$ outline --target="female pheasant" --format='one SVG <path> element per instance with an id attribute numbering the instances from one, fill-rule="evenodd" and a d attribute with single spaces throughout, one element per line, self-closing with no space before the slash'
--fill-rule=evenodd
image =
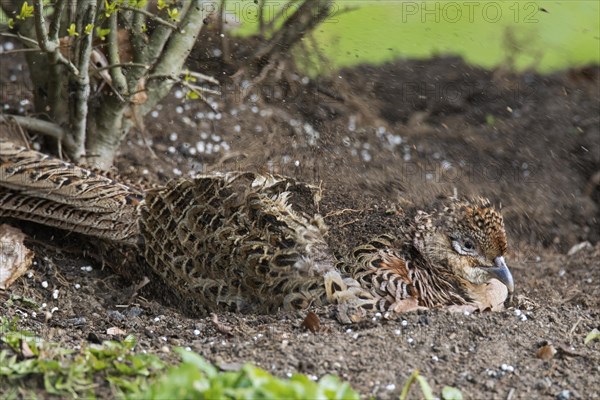
<path id="1" fill-rule="evenodd" d="M 235 172 L 175 180 L 163 187 L 145 191 L 0 139 L 0 216 L 27 220 L 96 237 L 115 246 L 138 249 L 142 269 L 147 268 L 183 302 L 194 305 L 194 311 L 223 309 L 247 312 L 266 312 L 336 303 L 340 322 L 355 322 L 374 310 L 394 314 L 419 308 L 464 307 L 471 309 L 498 309 L 514 288 L 513 279 L 504 259 L 507 243 L 501 215 L 485 200 L 444 199 L 432 205 L 429 211 L 409 210 L 401 237 L 382 236 L 336 259 L 325 240 L 328 230 L 320 215 L 310 216 L 296 208 L 292 193 L 314 193 L 315 188 L 286 177 Z"/>

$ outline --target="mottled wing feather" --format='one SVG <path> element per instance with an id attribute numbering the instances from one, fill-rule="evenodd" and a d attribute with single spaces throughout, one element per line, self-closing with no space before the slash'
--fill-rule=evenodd
<path id="1" fill-rule="evenodd" d="M 305 307 L 312 302 L 317 305 L 325 301 L 323 274 L 332 268 L 331 257 L 324 241 L 322 227 L 302 214 L 294 212 L 289 204 L 285 184 L 272 177 L 267 178 L 253 174 L 231 173 L 217 176 L 204 176 L 191 181 L 182 179 L 169 183 L 166 188 L 149 191 L 142 213 L 141 228 L 145 243 L 145 258 L 173 289 L 186 298 L 192 298 L 207 308 L 267 312 L 282 308 Z"/>

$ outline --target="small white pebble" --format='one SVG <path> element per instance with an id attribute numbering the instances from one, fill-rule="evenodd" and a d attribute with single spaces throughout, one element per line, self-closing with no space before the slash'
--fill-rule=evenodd
<path id="1" fill-rule="evenodd" d="M 470 312 L 466 310 L 462 313 L 466 316 L 469 316 L 470 314 Z"/>
<path id="2" fill-rule="evenodd" d="M 515 316 L 519 317 L 520 315 L 521 317 L 522 311 L 519 309 L 515 309 L 514 312 Z"/>
<path id="3" fill-rule="evenodd" d="M 75 289 L 80 289 L 81 287 L 81 285 L 77 283 L 77 284 L 74 285 Z"/>
<path id="4" fill-rule="evenodd" d="M 47 281 L 43 281 L 41 284 L 41 285 L 43 288 L 47 288 L 48 287 L 48 283 Z"/>
<path id="5" fill-rule="evenodd" d="M 414 342 L 414 339 L 412 338 L 408 338 L 407 341 L 410 345 L 411 344 Z"/>
<path id="6" fill-rule="evenodd" d="M 164 340 L 162 341 L 167 342 L 167 338 L 165 336 L 161 336 L 161 340 Z"/>
<path id="7" fill-rule="evenodd" d="M 435 355 L 432 356 L 432 361 L 436 362 L 439 361 L 439 358 Z"/>
<path id="8" fill-rule="evenodd" d="M 408 325 L 408 321 L 406 320 L 402 320 L 401 324 L 404 328 L 405 327 Z"/>
<path id="9" fill-rule="evenodd" d="M 58 307 L 53 307 L 51 310 L 51 312 L 52 314 L 57 311 L 58 311 Z"/>
<path id="10" fill-rule="evenodd" d="M 184 95 L 182 91 L 180 90 L 176 90 L 174 94 L 177 99 L 179 99 L 183 98 Z"/>
<path id="11" fill-rule="evenodd" d="M 396 329 L 395 331 L 394 329 L 394 334 L 398 336 L 401 335 L 401 331 L 400 329 Z"/>
<path id="12" fill-rule="evenodd" d="M 175 109 L 178 114 L 182 114 L 184 110 L 183 107 L 179 106 L 177 106 L 176 109 Z"/>
<path id="13" fill-rule="evenodd" d="M 200 330 L 196 329 L 193 331 L 193 333 L 196 337 L 197 336 L 200 334 Z"/>
<path id="14" fill-rule="evenodd" d="M 290 378 L 292 377 L 292 373 L 291 372 L 287 372 L 286 375 L 289 379 Z"/>
<path id="15" fill-rule="evenodd" d="M 34 276 L 32 271 L 29 271 L 27 275 L 27 277 L 31 279 Z"/>
<path id="16" fill-rule="evenodd" d="M 151 115 L 153 118 L 157 118 L 159 115 L 158 111 L 153 111 L 152 110 Z"/>
<path id="17" fill-rule="evenodd" d="M 192 350 L 191 347 L 188 346 L 184 348 L 186 351 L 191 351 Z"/>
<path id="18" fill-rule="evenodd" d="M 355 334 L 351 337 L 355 340 L 359 338 L 359 333 L 355 333 Z"/>
<path id="19" fill-rule="evenodd" d="M 52 296 L 54 299 L 58 299 L 59 294 L 59 290 L 57 289 L 56 288 L 53 292 Z"/>
<path id="20" fill-rule="evenodd" d="M 566 273 L 567 272 L 563 269 L 559 270 L 558 276 L 561 277 L 563 277 Z"/>
<path id="21" fill-rule="evenodd" d="M 182 171 L 181 170 L 177 168 L 173 168 L 173 174 L 177 176 L 181 176 L 182 175 Z"/>
<path id="22" fill-rule="evenodd" d="M 176 141 L 178 138 L 178 134 L 176 132 L 172 132 L 169 136 L 169 140 L 172 141 Z"/>
<path id="23" fill-rule="evenodd" d="M 522 321 L 527 321 L 528 318 L 527 317 L 524 313 L 523 316 L 522 314 L 520 318 L 521 320 Z"/>
<path id="24" fill-rule="evenodd" d="M 174 146 L 169 146 L 167 150 L 169 152 L 167 153 L 174 154 L 175 154 L 177 150 L 176 149 Z"/>
<path id="25" fill-rule="evenodd" d="M 160 320 L 160 318 L 159 317 L 155 317 L 154 320 L 154 322 L 159 322 Z"/>
<path id="26" fill-rule="evenodd" d="M 47 304 L 46 303 L 42 303 L 41 308 L 46 308 L 47 306 Z"/>
<path id="27" fill-rule="evenodd" d="M 351 328 L 347 328 L 349 329 L 346 329 L 346 333 L 352 333 L 352 329 Z"/>
<path id="28" fill-rule="evenodd" d="M 318 379 L 319 378 L 315 375 L 308 375 L 309 379 L 313 381 L 317 381 Z"/>

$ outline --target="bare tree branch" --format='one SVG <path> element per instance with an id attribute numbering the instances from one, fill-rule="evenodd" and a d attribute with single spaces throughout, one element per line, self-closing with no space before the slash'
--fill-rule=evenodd
<path id="1" fill-rule="evenodd" d="M 113 66 L 110 69 L 110 74 L 114 88 L 122 95 L 128 95 L 130 91 L 129 92 L 127 81 L 120 66 L 120 61 L 118 37 L 117 12 L 113 12 L 109 17 L 108 49 L 108 55 L 109 63 Z"/>
<path id="2" fill-rule="evenodd" d="M 61 142 L 66 135 L 65 130 L 58 125 L 54 123 L 35 118 L 12 115 L 0 114 L 0 121 L 5 122 L 10 122 L 11 120 L 15 122 L 19 125 L 29 130 L 37 132 L 56 139 Z"/>
<path id="3" fill-rule="evenodd" d="M 48 36 L 51 41 L 58 42 L 59 38 L 60 27 L 62 15 L 64 10 L 66 1 L 64 0 L 57 0 L 56 5 L 55 3 L 54 9 L 53 20 L 51 21 L 50 28 Z"/>
<path id="4" fill-rule="evenodd" d="M 281 53 L 285 53 L 296 43 L 329 15 L 329 11 L 333 0 L 306 0 L 284 23 L 283 27 L 276 31 L 270 40 L 255 53 L 255 58 L 258 60 L 263 59 L 270 60 L 274 54 Z"/>
<path id="5" fill-rule="evenodd" d="M 210 0 L 195 0 L 187 2 L 187 8 L 180 26 L 181 26 L 180 32 L 173 32 L 158 62 L 154 67 L 152 71 L 153 75 L 172 76 L 178 76 L 180 73 L 185 61 L 193 48 L 198 35 L 203 26 L 204 11 L 203 7 L 205 3 L 210 3 Z M 141 111 L 141 115 L 144 115 L 152 109 L 170 90 L 174 83 L 172 80 L 165 80 L 161 81 L 156 80 L 149 81 L 146 88 L 149 94 L 148 100 L 144 104 L 140 105 Z"/>
<path id="6" fill-rule="evenodd" d="M 48 36 L 44 15 L 43 0 L 36 0 L 34 3 L 34 13 L 35 29 L 37 40 L 37 45 L 40 49 L 48 54 L 51 62 L 59 62 L 65 65 L 69 70 L 69 71 L 75 75 L 79 75 L 79 70 L 68 60 L 60 53 L 58 42 L 51 41 Z"/>
<path id="7" fill-rule="evenodd" d="M 78 3 L 78 14 L 81 22 L 79 26 L 82 36 L 79 46 L 78 57 L 78 64 L 80 73 L 74 81 L 75 85 L 74 102 L 73 112 L 70 119 L 72 130 L 64 144 L 70 156 L 77 161 L 85 154 L 85 144 L 88 110 L 88 103 L 90 95 L 90 82 L 89 71 L 90 59 L 92 51 L 92 43 L 93 35 L 84 33 L 85 27 L 94 23 L 96 17 L 97 5 L 96 0 L 88 0 Z"/>
<path id="8" fill-rule="evenodd" d="M 150 12 L 145 9 L 127 6 L 125 5 L 119 5 L 119 8 L 125 10 L 143 14 L 144 16 L 152 20 L 173 30 L 179 31 L 178 26 L 162 18 L 155 14 Z"/>

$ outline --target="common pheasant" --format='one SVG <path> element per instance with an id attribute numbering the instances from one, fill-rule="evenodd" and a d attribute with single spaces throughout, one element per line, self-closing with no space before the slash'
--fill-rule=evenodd
<path id="1" fill-rule="evenodd" d="M 0 216 L 27 220 L 99 238 L 114 245 L 138 249 L 141 261 L 181 300 L 195 305 L 197 309 L 268 312 L 334 303 L 338 305 L 338 319 L 343 322 L 356 322 L 371 312 L 384 312 L 391 315 L 420 308 L 498 309 L 514 288 L 513 279 L 504 258 L 508 245 L 501 215 L 485 200 L 448 198 L 436 201 L 428 211 L 407 210 L 405 227 L 399 237 L 381 236 L 343 256 L 335 257 L 325 238 L 329 229 L 318 214 L 311 216 L 295 207 L 294 197 L 298 192 L 315 193 L 315 188 L 287 177 L 236 172 L 173 180 L 165 186 L 144 191 L 46 155 L 0 140 Z"/>

